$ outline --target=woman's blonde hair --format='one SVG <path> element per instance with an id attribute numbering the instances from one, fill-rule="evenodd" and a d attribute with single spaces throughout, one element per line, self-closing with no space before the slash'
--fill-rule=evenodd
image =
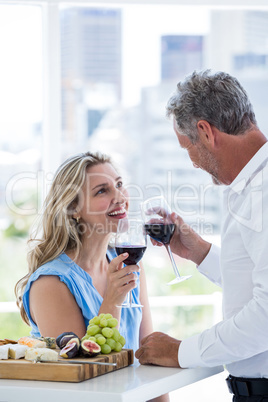
<path id="1" fill-rule="evenodd" d="M 40 266 L 56 258 L 62 253 L 67 250 L 74 249 L 78 255 L 81 248 L 81 233 L 79 233 L 79 225 L 72 216 L 78 201 L 78 195 L 84 183 L 87 169 L 98 164 L 111 163 L 111 159 L 107 156 L 102 154 L 86 152 L 67 159 L 58 169 L 53 180 L 51 188 L 45 200 L 42 215 L 39 224 L 28 242 L 31 248 L 28 254 L 28 260 L 29 272 L 17 282 L 15 288 L 16 302 L 20 310 L 21 315 L 24 321 L 29 325 L 29 320 L 22 303 L 22 298 L 25 287 L 32 273 L 36 271 Z M 42 233 L 40 238 L 36 238 L 40 232 Z"/>

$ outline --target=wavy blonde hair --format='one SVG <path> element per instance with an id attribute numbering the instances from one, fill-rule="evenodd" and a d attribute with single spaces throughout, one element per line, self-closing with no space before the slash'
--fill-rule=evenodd
<path id="1" fill-rule="evenodd" d="M 40 221 L 28 242 L 30 249 L 28 253 L 28 262 L 29 272 L 15 284 L 15 288 L 16 302 L 23 320 L 30 326 L 29 320 L 24 308 L 22 300 L 23 293 L 30 276 L 42 265 L 56 258 L 62 253 L 67 250 L 76 250 L 76 256 L 81 249 L 81 235 L 78 224 L 72 216 L 78 201 L 78 195 L 84 183 L 87 169 L 98 164 L 111 163 L 111 158 L 103 154 L 86 152 L 67 159 L 58 169 L 53 180 L 51 188 L 45 200 L 43 210 Z M 41 233 L 40 238 L 36 237 Z"/>

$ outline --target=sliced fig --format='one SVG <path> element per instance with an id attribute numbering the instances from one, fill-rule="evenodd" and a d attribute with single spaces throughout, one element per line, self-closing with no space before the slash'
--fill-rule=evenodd
<path id="1" fill-rule="evenodd" d="M 71 358 L 75 357 L 78 353 L 79 351 L 79 347 L 76 341 L 72 341 L 74 342 L 69 342 L 65 347 L 61 349 L 60 354 L 61 357 L 66 358 Z"/>
<path id="2" fill-rule="evenodd" d="M 75 342 L 77 345 L 78 349 L 79 349 L 81 341 L 80 340 L 78 337 L 72 337 L 72 338 L 68 340 L 65 346 L 66 346 L 71 343 Z M 63 337 L 62 341 L 64 339 Z"/>
<path id="3" fill-rule="evenodd" d="M 78 338 L 78 337 L 75 333 L 71 332 L 63 332 L 63 333 L 59 335 L 56 339 L 56 343 L 58 347 L 62 348 L 66 345 L 68 341 L 69 340 L 74 337 Z M 61 346 L 60 346 L 62 338 L 66 336 L 69 336 L 69 339 L 67 340 L 66 341 L 65 345 Z"/>
<path id="4" fill-rule="evenodd" d="M 89 357 L 93 357 L 97 355 L 101 352 L 101 347 L 96 342 L 89 340 L 84 340 L 81 342 L 80 349 L 83 355 Z"/>

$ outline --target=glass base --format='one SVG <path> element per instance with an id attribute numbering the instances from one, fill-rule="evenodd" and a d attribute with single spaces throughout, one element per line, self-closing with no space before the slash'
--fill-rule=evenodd
<path id="1" fill-rule="evenodd" d="M 123 303 L 122 305 L 118 305 L 115 307 L 128 308 L 134 308 L 141 307 L 142 309 L 143 305 L 134 303 Z"/>
<path id="2" fill-rule="evenodd" d="M 188 275 L 188 276 L 177 277 L 173 280 L 168 283 L 167 284 L 167 285 L 171 285 L 179 283 L 188 279 L 192 277 L 192 275 Z"/>

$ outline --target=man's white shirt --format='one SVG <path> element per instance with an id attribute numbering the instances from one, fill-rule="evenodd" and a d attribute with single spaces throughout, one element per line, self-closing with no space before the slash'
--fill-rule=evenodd
<path id="1" fill-rule="evenodd" d="M 223 289 L 223 320 L 206 331 L 182 341 L 179 350 L 179 363 L 181 367 L 189 367 L 226 365 L 227 369 L 232 376 L 257 378 L 264 377 L 268 378 L 268 141 L 253 157 L 229 186 L 224 190 L 223 209 L 223 217 L 221 249 L 213 245 L 209 253 L 202 263 L 198 266 L 198 270 Z"/>

